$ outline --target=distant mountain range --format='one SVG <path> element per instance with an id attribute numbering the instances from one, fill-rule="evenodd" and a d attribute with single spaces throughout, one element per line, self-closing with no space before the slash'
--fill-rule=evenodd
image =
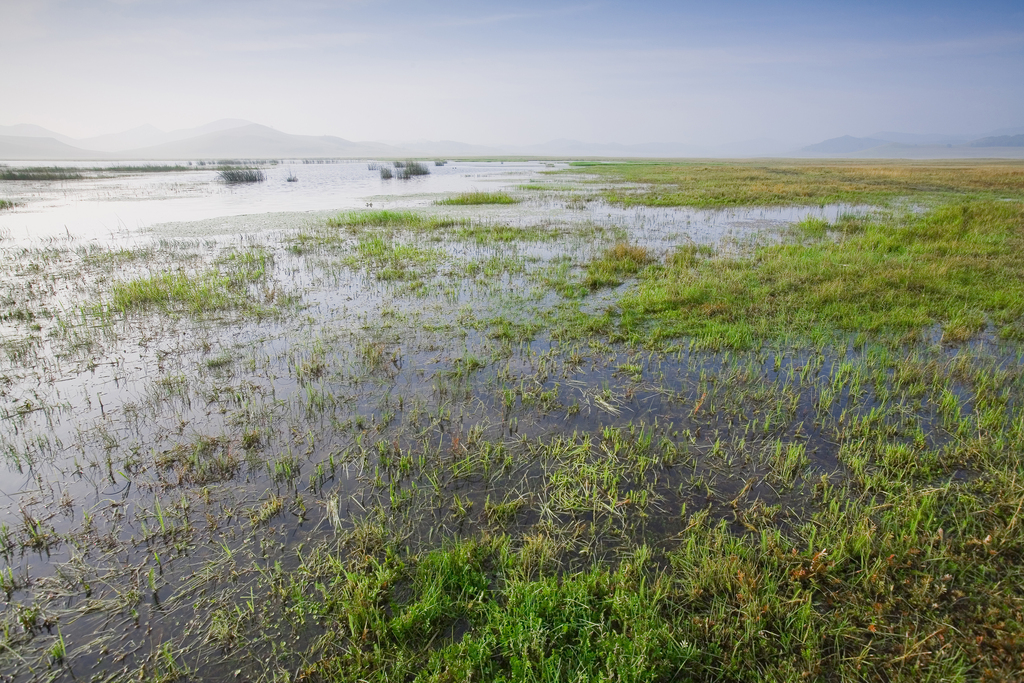
<path id="1" fill-rule="evenodd" d="M 804 147 L 802 151 L 809 152 L 835 154 L 843 154 L 850 153 L 882 146 L 890 143 L 890 141 L 872 138 L 859 138 L 846 135 L 841 137 L 829 139 L 819 143 L 814 144 Z"/>
<path id="2" fill-rule="evenodd" d="M 1024 134 L 1006 135 L 988 137 L 976 140 L 969 144 L 973 147 L 1024 147 Z"/>
<path id="3" fill-rule="evenodd" d="M 930 135 L 882 132 L 863 138 L 846 135 L 803 147 L 795 156 L 849 156 L 863 158 L 976 158 L 987 157 L 1024 158 L 1024 128 L 995 130 L 985 136 Z"/>
<path id="4" fill-rule="evenodd" d="M 174 160 L 201 159 L 463 157 L 523 156 L 572 158 L 581 157 L 846 157 L 931 158 L 962 157 L 1024 157 L 1024 128 L 996 130 L 982 136 L 880 132 L 867 137 L 840 136 L 798 149 L 771 139 L 748 140 L 727 145 L 703 146 L 676 143 L 604 144 L 562 139 L 531 145 L 475 145 L 455 141 L 377 142 L 356 142 L 333 136 L 293 135 L 242 119 L 223 119 L 198 127 L 165 132 L 148 125 L 113 134 L 77 139 L 31 124 L 0 126 L 0 159 L 34 161 L 85 160 Z"/>
<path id="5" fill-rule="evenodd" d="M 145 160 L 311 157 L 367 157 L 408 155 L 408 152 L 380 143 L 358 143 L 331 136 L 304 136 L 287 134 L 262 125 L 239 119 L 223 119 L 200 127 L 164 132 L 151 126 L 143 126 L 120 133 L 76 140 L 33 125 L 0 126 L 0 158 L 24 160 L 104 160 L 108 159 Z"/>

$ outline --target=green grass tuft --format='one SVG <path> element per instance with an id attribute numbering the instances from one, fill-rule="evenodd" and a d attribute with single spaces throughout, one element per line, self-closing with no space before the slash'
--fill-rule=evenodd
<path id="1" fill-rule="evenodd" d="M 359 211 L 343 213 L 327 220 L 327 225 L 331 227 L 361 228 L 366 227 L 422 227 L 427 223 L 428 219 L 420 214 L 410 211 L 374 210 L 376 211 Z"/>
<path id="2" fill-rule="evenodd" d="M 181 309 L 194 314 L 198 314 L 229 309 L 250 309 L 255 304 L 247 289 L 247 285 L 263 280 L 273 265 L 273 256 L 262 247 L 238 251 L 232 251 L 217 261 L 216 267 L 200 273 L 175 272 L 171 273 L 159 273 L 113 283 L 111 308 L 124 314 L 133 310 L 155 307 L 171 310 Z"/>
<path id="3" fill-rule="evenodd" d="M 513 197 L 505 192 L 485 192 L 480 191 L 464 193 L 433 202 L 438 205 L 451 205 L 455 206 L 476 205 L 508 205 L 518 203 L 520 200 Z"/>
<path id="4" fill-rule="evenodd" d="M 646 247 L 624 243 L 618 243 L 604 252 L 601 257 L 590 262 L 587 266 L 585 285 L 593 289 L 621 284 L 625 277 L 637 274 L 644 267 L 655 260 Z"/>

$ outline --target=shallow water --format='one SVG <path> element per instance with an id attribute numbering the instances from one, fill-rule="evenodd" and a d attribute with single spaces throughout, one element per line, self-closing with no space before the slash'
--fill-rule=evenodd
<path id="1" fill-rule="evenodd" d="M 377 170 L 369 170 L 366 161 L 342 161 L 335 163 L 284 162 L 264 168 L 268 180 L 262 183 L 228 185 L 219 180 L 218 171 L 201 169 L 162 173 L 118 174 L 62 181 L 0 181 L 0 197 L 14 201 L 20 206 L 0 213 L 0 232 L 6 231 L 19 242 L 71 235 L 84 240 L 104 240 L 136 234 L 161 223 L 206 220 L 281 212 L 333 211 L 364 208 L 373 202 L 378 208 L 425 206 L 438 194 L 504 188 L 524 181 L 540 170 L 549 170 L 551 163 L 529 162 L 486 163 L 482 162 L 452 162 L 440 167 L 429 165 L 430 174 L 403 180 L 382 180 Z M 55 162 L 52 166 L 89 168 L 120 165 L 137 165 L 141 162 L 109 162 L 105 164 L 74 162 Z M 298 177 L 298 182 L 286 182 L 290 173 Z M 154 165 L 179 163 L 155 161 Z"/>

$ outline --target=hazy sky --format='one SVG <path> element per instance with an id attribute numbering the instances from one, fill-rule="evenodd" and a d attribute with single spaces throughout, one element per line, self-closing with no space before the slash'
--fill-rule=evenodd
<path id="1" fill-rule="evenodd" d="M 77 137 L 113 132 L 149 123 L 165 130 L 200 125 L 219 118 L 246 118 L 291 133 L 336 135 L 355 140 L 451 139 L 477 143 L 534 143 L 556 138 L 629 143 L 655 141 L 712 144 L 764 137 L 809 142 L 843 134 L 864 135 L 879 131 L 971 133 L 1024 124 L 1024 2 L 575 2 L 315 1 L 115 0 L 0 0 L 0 124 L 34 123 Z"/>

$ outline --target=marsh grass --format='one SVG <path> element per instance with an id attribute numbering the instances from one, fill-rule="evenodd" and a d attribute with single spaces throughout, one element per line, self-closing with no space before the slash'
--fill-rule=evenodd
<path id="1" fill-rule="evenodd" d="M 0 180 L 17 181 L 34 181 L 67 180 L 81 179 L 83 176 L 81 171 L 77 168 L 55 167 L 32 167 L 14 168 L 0 167 Z"/>
<path id="2" fill-rule="evenodd" d="M 1020 204 L 981 197 L 788 227 L 750 244 L 648 241 L 647 224 L 605 234 L 577 222 L 511 227 L 404 212 L 350 212 L 300 231 L 305 242 L 168 240 L 125 249 L 60 244 L 4 249 L 0 264 L 0 458 L 20 494 L 0 514 L 0 668 L 18 681 L 53 680 L 86 670 L 97 680 L 367 680 L 1017 681 L 1021 669 L 1024 591 L 1024 378 L 1019 287 Z M 136 282 L 154 296 L 127 296 L 124 310 L 88 305 Z M 221 291 L 236 315 L 184 315 Z M 303 304 L 265 321 L 260 305 L 291 296 Z M 212 293 L 190 293 L 180 278 L 217 280 Z M 624 285 L 588 287 L 590 275 Z"/>
<path id="3" fill-rule="evenodd" d="M 179 172 L 193 170 L 198 170 L 198 166 L 193 166 L 190 161 L 189 165 L 177 164 L 167 164 L 163 165 L 153 164 L 131 165 L 121 165 L 92 168 L 91 171 L 133 174 Z"/>
<path id="4" fill-rule="evenodd" d="M 284 508 L 284 498 L 275 494 L 271 494 L 268 499 L 258 506 L 250 510 L 248 514 L 251 523 L 253 527 L 264 525 L 276 516 L 281 513 Z"/>
<path id="5" fill-rule="evenodd" d="M 239 309 L 257 312 L 262 309 L 248 291 L 247 285 L 264 280 L 273 264 L 272 255 L 262 247 L 243 250 L 234 250 L 216 261 L 214 267 L 198 272 L 162 272 L 114 282 L 111 288 L 111 308 L 123 314 L 134 310 L 155 307 L 169 311 L 178 310 L 194 314 L 200 314 L 231 309 Z"/>
<path id="6" fill-rule="evenodd" d="M 221 309 L 228 307 L 233 298 L 230 291 L 229 279 L 218 274 L 209 274 L 199 277 L 183 273 L 161 273 L 124 282 L 115 283 L 112 289 L 112 302 L 115 309 L 122 312 L 154 305 L 165 307 L 172 304 L 183 304 L 189 311 L 198 312 Z"/>
<path id="7" fill-rule="evenodd" d="M 354 229 L 372 227 L 423 229 L 429 230 L 454 226 L 458 224 L 459 220 L 442 217 L 434 217 L 407 210 L 376 210 L 374 211 L 360 211 L 343 213 L 326 221 L 329 227 Z"/>
<path id="8" fill-rule="evenodd" d="M 467 205 L 511 205 L 521 201 L 505 192 L 489 192 L 477 191 L 464 193 L 433 202 L 438 205 L 466 206 Z"/>
<path id="9" fill-rule="evenodd" d="M 705 339 L 717 344 L 747 346 L 780 332 L 809 335 L 830 329 L 911 336 L 936 322 L 945 326 L 948 341 L 964 341 L 991 323 L 1009 337 L 1024 312 L 1024 266 L 1016 255 L 1024 244 L 1020 226 L 1024 216 L 1020 204 L 975 200 L 947 205 L 924 214 L 896 214 L 866 222 L 840 222 L 826 227 L 815 224 L 816 234 L 835 231 L 838 239 L 760 247 L 751 256 L 698 258 L 687 249 L 670 256 L 667 266 L 643 274 L 636 288 L 621 299 L 623 333 L 637 340 L 686 336 Z M 588 282 L 615 284 L 621 273 L 640 270 L 636 259 L 618 260 L 607 256 L 592 265 Z"/>
<path id="10" fill-rule="evenodd" d="M 738 534 L 726 520 L 714 521 L 708 508 L 682 512 L 682 529 L 667 548 L 656 550 L 638 541 L 610 562 L 598 560 L 571 571 L 563 563 L 574 554 L 573 534 L 563 535 L 557 523 L 450 540 L 439 548 L 410 553 L 402 550 L 402 538 L 368 520 L 351 533 L 361 539 L 356 557 L 322 547 L 311 551 L 285 585 L 316 586 L 303 599 L 306 609 L 323 617 L 325 631 L 304 654 L 315 678 L 383 681 L 414 674 L 485 680 L 519 676 L 560 681 L 567 669 L 596 677 L 607 665 L 635 680 L 672 678 L 684 671 L 695 680 L 802 680 L 810 671 L 852 678 L 911 679 L 922 675 L 956 679 L 974 670 L 973 657 L 982 656 L 997 679 L 1017 666 L 1014 645 L 1022 629 L 1011 617 L 1017 597 L 999 586 L 1018 585 L 1021 575 L 1015 559 L 1024 540 L 1015 525 L 1024 490 L 1011 486 L 993 499 L 981 493 L 989 484 L 951 483 L 906 487 L 906 474 L 890 470 L 866 489 L 855 483 L 838 487 L 823 479 L 816 487 L 816 511 L 784 532 L 772 526 L 779 509 L 756 501 L 736 516 L 751 532 Z M 641 514 L 645 491 L 629 488 L 628 480 L 661 463 L 651 430 L 604 428 L 600 443 L 583 437 L 557 437 L 529 444 L 529 457 L 546 463 L 541 496 L 514 496 L 500 503 L 485 502 L 483 514 L 489 525 L 505 529 L 533 507 L 617 519 Z M 807 462 L 802 443 L 774 448 L 773 471 L 791 485 Z M 1007 614 L 1006 630 L 989 636 L 987 614 Z M 452 514 L 460 518 L 474 514 L 459 497 Z M 1008 475 L 1020 462 L 1002 463 L 996 470 Z"/>
<path id="11" fill-rule="evenodd" d="M 1017 162 L 963 161 L 912 162 L 846 161 L 842 162 L 788 161 L 738 163 L 697 161 L 684 163 L 629 162 L 609 163 L 573 162 L 567 172 L 584 173 L 618 185 L 600 192 L 607 201 L 627 205 L 717 207 L 844 203 L 886 203 L 899 198 L 925 196 L 951 198 L 957 195 L 980 194 L 992 197 L 1024 198 L 1024 168 Z"/>
<path id="12" fill-rule="evenodd" d="M 592 289 L 622 284 L 625 277 L 635 275 L 643 268 L 655 260 L 647 247 L 625 243 L 618 243 L 608 249 L 598 258 L 588 263 L 585 281 L 586 286 Z"/>
<path id="13" fill-rule="evenodd" d="M 540 226 L 533 226 L 523 227 L 498 224 L 489 224 L 481 222 L 476 222 L 460 228 L 454 233 L 457 238 L 463 240 L 470 240 L 480 245 L 485 245 L 499 243 L 519 243 L 538 242 L 557 239 L 561 233 L 555 229 L 546 229 Z"/>
<path id="14" fill-rule="evenodd" d="M 266 174 L 260 168 L 228 168 L 218 172 L 218 174 L 221 180 L 228 184 L 255 183 L 264 182 L 266 179 Z"/>
<path id="15" fill-rule="evenodd" d="M 433 239 L 441 238 L 475 242 L 480 245 L 524 243 L 554 240 L 565 234 L 565 230 L 556 226 L 545 225 L 513 226 L 468 218 L 426 214 L 407 210 L 375 210 L 343 213 L 326 221 L 325 228 L 305 228 L 298 233 L 295 243 L 310 246 L 315 244 L 342 243 L 350 236 L 368 230 L 383 230 L 389 234 L 400 232 L 425 235 Z M 344 234 L 330 229 L 344 229 Z"/>
<path id="16" fill-rule="evenodd" d="M 443 258 L 443 253 L 439 250 L 420 247 L 395 240 L 379 234 L 365 234 L 360 236 L 355 246 L 355 255 L 350 261 L 353 266 L 364 267 L 379 280 L 403 280 L 416 278 L 432 273 Z"/>
<path id="17" fill-rule="evenodd" d="M 15 203 L 13 201 L 4 199 L 0 199 L 0 210 L 10 209 L 14 207 Z"/>
<path id="18" fill-rule="evenodd" d="M 349 246 L 353 237 L 368 232 L 374 233 L 381 237 L 394 237 L 397 233 L 426 234 L 435 237 L 453 228 L 471 229 L 474 223 L 468 218 L 457 218 L 446 216 L 432 216 L 408 210 L 372 210 L 364 211 L 345 212 L 327 220 L 322 226 L 311 226 L 302 228 L 290 241 L 289 249 L 294 253 L 303 253 L 312 249 Z"/>
<path id="19" fill-rule="evenodd" d="M 429 175 L 431 170 L 425 165 L 419 161 L 408 161 L 400 162 L 398 161 L 394 162 L 395 170 L 395 177 L 399 179 L 408 179 L 417 176 Z"/>
<path id="20" fill-rule="evenodd" d="M 203 486 L 232 479 L 243 464 L 232 448 L 230 440 L 222 437 L 212 437 L 200 435 L 195 437 L 192 442 L 180 444 L 160 455 L 157 460 L 157 466 L 162 469 L 172 469 L 177 475 L 180 482 L 198 486 Z"/>

